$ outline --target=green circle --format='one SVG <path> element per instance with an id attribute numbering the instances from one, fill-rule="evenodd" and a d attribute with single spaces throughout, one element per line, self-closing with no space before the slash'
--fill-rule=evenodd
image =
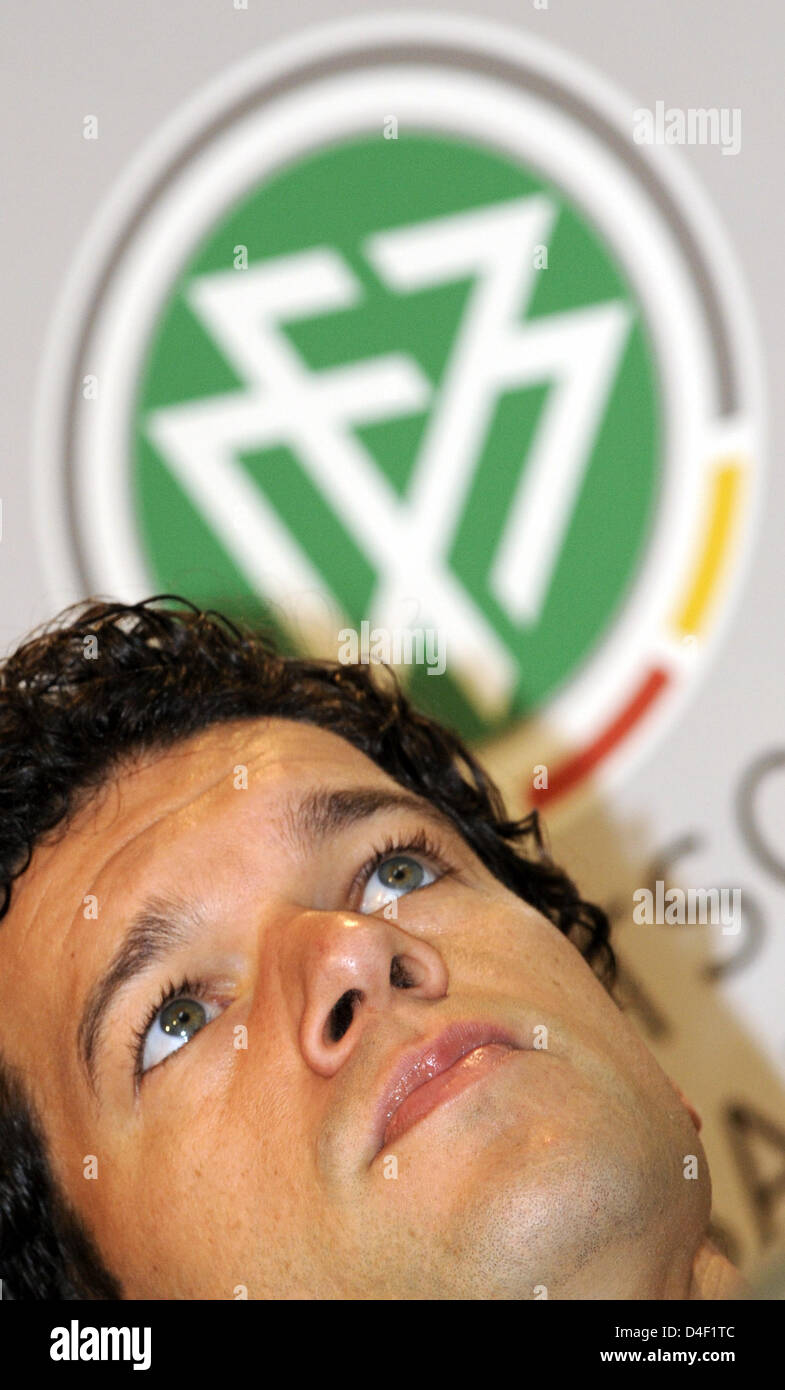
<path id="1" fill-rule="evenodd" d="M 247 248 L 248 266 L 319 247 L 340 257 L 363 291 L 351 308 L 281 324 L 279 330 L 310 373 L 394 352 L 410 357 L 433 388 L 432 404 L 424 411 L 355 428 L 354 433 L 399 497 L 406 496 L 426 426 L 474 283 L 470 278 L 406 293 L 389 288 L 376 274 L 362 250 L 367 238 L 379 232 L 535 194 L 545 195 L 556 209 L 546 255 L 521 323 L 615 300 L 629 309 L 630 325 L 588 452 L 580 487 L 536 622 L 514 622 L 494 594 L 489 579 L 502 528 L 553 388 L 550 382 L 508 390 L 497 398 L 446 562 L 509 654 L 519 674 L 509 707 L 499 720 L 484 718 L 448 668 L 444 676 L 428 677 L 425 667 L 414 667 L 410 689 L 416 703 L 475 740 L 541 708 L 572 677 L 606 635 L 636 578 L 656 509 L 661 445 L 661 407 L 656 363 L 640 304 L 611 247 L 563 190 L 506 156 L 464 139 L 407 130 L 395 139 L 364 135 L 318 151 L 286 167 L 241 199 L 204 238 L 179 275 L 154 326 L 140 370 L 135 407 L 132 484 L 141 545 L 158 587 L 272 626 L 285 650 L 293 651 L 291 636 L 247 578 L 150 440 L 149 412 L 248 389 L 188 304 L 187 292 L 193 277 L 232 271 L 239 246 Z M 285 441 L 280 446 L 237 454 L 235 462 L 264 494 L 355 627 L 369 617 L 377 579 L 372 556 L 360 546 Z"/>

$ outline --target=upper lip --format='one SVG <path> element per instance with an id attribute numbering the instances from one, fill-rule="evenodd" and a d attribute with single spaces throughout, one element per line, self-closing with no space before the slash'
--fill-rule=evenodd
<path id="1" fill-rule="evenodd" d="M 387 1074 L 375 1112 L 374 1137 L 376 1154 L 382 1148 L 386 1128 L 392 1116 L 407 1097 L 421 1085 L 432 1079 L 477 1048 L 493 1043 L 501 1043 L 521 1051 L 521 1045 L 509 1029 L 494 1023 L 473 1020 L 455 1022 L 439 1034 L 403 1054 L 399 1054 Z"/>

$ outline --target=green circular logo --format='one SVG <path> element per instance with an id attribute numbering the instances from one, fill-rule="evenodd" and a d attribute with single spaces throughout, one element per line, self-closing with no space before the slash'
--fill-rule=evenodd
<path id="1" fill-rule="evenodd" d="M 472 737 L 539 707 L 572 673 L 610 624 L 633 578 L 647 535 L 657 490 L 660 426 L 655 362 L 636 295 L 608 245 L 565 192 L 512 158 L 462 139 L 399 130 L 389 139 L 379 131 L 308 155 L 257 186 L 217 221 L 180 273 L 150 335 L 134 404 L 133 487 L 142 541 L 156 586 L 210 603 L 219 592 L 242 612 L 273 622 L 290 650 L 293 637 L 277 606 L 268 604 L 171 460 L 194 426 L 210 431 L 215 463 L 229 458 L 281 528 L 303 550 L 347 627 L 386 626 L 377 604 L 388 574 L 387 542 L 392 534 L 399 555 L 398 598 L 414 593 L 407 578 L 421 532 L 434 535 L 429 561 L 450 576 L 516 668 L 497 711 L 484 712 L 451 669 L 449 629 L 445 675 L 433 682 L 425 663 L 412 665 L 413 696 Z M 343 461 L 366 473 L 377 503 L 372 516 L 344 509 L 322 484 L 322 474 Z M 299 416 L 313 393 L 325 418 L 324 449 L 316 433 L 304 437 Z M 418 622 L 437 631 L 443 618 L 421 589 Z M 537 470 L 542 497 L 535 533 L 525 495 Z M 418 488 L 429 473 L 428 508 L 444 517 L 416 513 Z M 410 285 L 387 273 L 391 257 L 409 273 Z M 439 245 L 460 250 L 459 263 L 441 263 Z M 284 275 L 289 291 L 264 313 Z M 526 545 L 540 545 L 536 564 L 525 562 Z M 260 318 L 243 313 L 242 300 L 260 305 Z M 277 399 L 288 389 L 294 419 Z M 324 257 L 324 275 L 314 274 L 314 254 Z"/>

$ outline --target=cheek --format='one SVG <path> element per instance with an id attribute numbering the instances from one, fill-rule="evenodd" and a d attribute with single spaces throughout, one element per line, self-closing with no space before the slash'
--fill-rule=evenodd
<path id="1" fill-rule="evenodd" d="M 585 1012 L 590 1003 L 586 992 L 598 999 L 604 992 L 574 945 L 550 922 L 534 908 L 502 890 L 498 896 L 493 893 L 472 895 L 449 904 L 441 903 L 433 921 L 443 937 L 445 955 L 452 950 L 474 977 L 506 982 L 526 1002 L 569 1003 L 572 1011 Z"/>
<path id="2" fill-rule="evenodd" d="M 685 1104 L 632 1022 L 620 1009 L 576 950 L 556 932 L 548 947 L 554 968 L 549 987 L 561 993 L 563 1003 L 560 1011 L 569 1037 L 574 1039 L 581 1069 L 588 1078 L 608 1093 L 616 1094 L 626 1110 L 627 1120 L 640 1125 L 642 1134 L 648 1133 L 651 1146 L 656 1146 L 660 1135 L 674 1152 L 702 1154 L 697 1131 Z"/>
<path id="3" fill-rule="evenodd" d="M 254 1288 L 275 1277 L 269 1253 L 275 1251 L 276 1267 L 300 1246 L 301 1235 L 316 1221 L 306 1160 L 310 1149 L 301 1138 L 291 1104 L 265 1084 L 263 1075 L 249 1071 L 217 1102 L 215 1096 L 202 1092 L 188 1107 L 183 1104 L 184 1081 L 149 1098 L 145 1124 L 107 1153 L 92 1202 L 83 1193 L 81 1210 L 88 1218 L 105 1259 L 134 1297 L 199 1298 L 231 1299 L 238 1282 Z"/>
<path id="4" fill-rule="evenodd" d="M 468 887 L 452 880 L 428 893 L 405 895 L 398 900 L 398 922 L 403 929 L 435 942 L 448 962 L 451 955 L 474 963 L 483 969 L 494 968 L 502 976 L 512 963 L 519 969 L 547 961 L 554 953 L 554 939 L 560 940 L 560 934 L 538 911 L 500 887 Z"/>
<path id="5" fill-rule="evenodd" d="M 551 1045 L 574 1064 L 602 1093 L 609 1094 L 617 1087 L 624 1095 L 627 1114 L 654 1115 L 684 1142 L 697 1137 L 666 1076 L 630 1020 L 621 1011 L 575 945 L 539 912 L 505 892 L 498 895 L 472 895 L 472 901 L 451 913 L 441 903 L 438 920 L 443 932 L 445 953 L 452 951 L 466 985 L 495 985 L 530 1007 L 540 1007 L 550 1022 Z"/>
<path id="6" fill-rule="evenodd" d="M 128 1146 L 104 1159 L 94 1193 L 83 1196 L 82 1213 L 88 1216 L 104 1258 L 122 1282 L 128 1297 L 192 1298 L 197 1297 L 232 1297 L 231 1292 L 202 1292 L 222 1288 L 229 1278 L 226 1266 L 227 1250 L 236 1248 L 260 1195 L 252 1190 L 236 1142 L 217 1146 L 178 1126 L 167 1133 L 165 1127 L 136 1150 Z"/>

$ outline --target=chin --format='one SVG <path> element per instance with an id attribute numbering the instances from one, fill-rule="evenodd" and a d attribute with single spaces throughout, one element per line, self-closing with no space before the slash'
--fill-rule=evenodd
<path id="1" fill-rule="evenodd" d="M 451 1149 L 433 1160 L 427 1189 L 418 1188 L 418 1212 L 407 1210 L 409 1231 L 418 1228 L 430 1286 L 444 1291 L 430 1296 L 470 1299 L 625 1298 L 625 1268 L 645 1267 L 650 1249 L 658 1258 L 671 1238 L 675 1249 L 683 1246 L 684 1236 L 700 1226 L 695 1200 L 679 1214 L 665 1174 L 658 1175 L 638 1162 L 630 1166 L 629 1154 L 614 1152 L 609 1135 L 598 1133 L 593 1148 L 561 1134 L 557 1142 L 553 1132 L 534 1134 L 530 1124 L 512 1123 L 486 1145 L 455 1140 Z"/>

